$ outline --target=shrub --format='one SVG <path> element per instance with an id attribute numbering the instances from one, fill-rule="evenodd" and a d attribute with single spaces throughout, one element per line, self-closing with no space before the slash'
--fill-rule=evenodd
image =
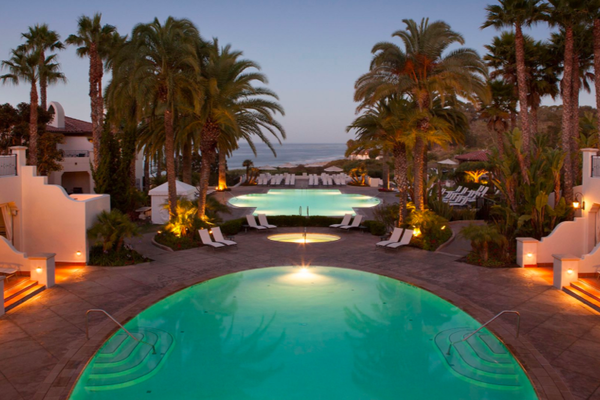
<path id="1" fill-rule="evenodd" d="M 474 220 L 476 217 L 477 210 L 473 208 L 466 208 L 464 209 L 453 209 L 452 211 L 452 215 L 451 220 L 455 221 L 460 220 Z"/>
<path id="2" fill-rule="evenodd" d="M 136 264 L 151 261 L 137 252 L 124 246 L 118 250 L 112 250 L 104 251 L 102 244 L 91 247 L 89 261 L 90 265 L 99 266 L 123 266 Z"/>
<path id="3" fill-rule="evenodd" d="M 422 211 L 413 211 L 409 217 L 409 223 L 415 228 L 415 235 L 414 244 L 422 249 L 430 251 L 436 250 L 439 246 L 449 240 L 452 235 L 451 229 L 448 226 L 448 220 L 438 215 L 430 210 L 426 210 Z"/>
<path id="4" fill-rule="evenodd" d="M 438 215 L 448 220 L 452 219 L 454 208 L 448 204 L 442 201 L 431 195 L 428 200 L 428 204 L 430 209 Z"/>
<path id="5" fill-rule="evenodd" d="M 196 229 L 194 235 L 184 236 L 179 237 L 171 232 L 167 231 L 163 231 L 157 234 L 153 239 L 158 243 L 167 246 L 174 250 L 184 250 L 192 248 L 200 247 L 199 235 Z"/>
<path id="6" fill-rule="evenodd" d="M 478 254 L 483 262 L 487 262 L 489 257 L 489 248 L 492 243 L 503 247 L 507 245 L 507 239 L 498 231 L 496 227 L 485 224 L 483 225 L 470 224 L 463 228 L 460 233 L 462 237 L 470 241 L 474 253 Z"/>
<path id="7" fill-rule="evenodd" d="M 387 227 L 384 223 L 374 220 L 368 220 L 363 222 L 363 224 L 368 230 L 371 234 L 377 236 L 381 236 L 385 235 L 389 231 Z"/>
<path id="8" fill-rule="evenodd" d="M 388 232 L 393 230 L 399 218 L 399 203 L 387 204 L 382 203 L 373 208 L 373 214 L 376 221 L 383 224 Z"/>
<path id="9" fill-rule="evenodd" d="M 227 236 L 234 235 L 238 234 L 241 231 L 243 222 L 246 220 L 244 219 L 233 219 L 235 220 L 230 220 L 223 223 L 220 226 L 222 233 Z"/>
<path id="10" fill-rule="evenodd" d="M 130 238 L 135 236 L 139 236 L 139 231 L 136 225 L 130 220 L 128 216 L 122 213 L 118 209 L 114 209 L 109 212 L 103 211 L 98 215 L 96 223 L 87 232 L 88 236 L 96 245 L 100 244 L 105 252 L 112 250 L 119 251 L 123 246 L 125 238 Z"/>

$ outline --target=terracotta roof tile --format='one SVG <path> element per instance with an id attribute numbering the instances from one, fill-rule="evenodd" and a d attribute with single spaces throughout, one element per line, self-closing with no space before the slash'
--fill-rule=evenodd
<path id="1" fill-rule="evenodd" d="M 481 151 L 477 151 L 463 154 L 457 155 L 454 157 L 456 160 L 463 161 L 480 161 L 484 162 L 488 161 L 489 156 L 490 152 L 487 150 L 479 150 Z"/>
<path id="2" fill-rule="evenodd" d="M 84 121 L 65 116 L 65 128 L 58 128 L 47 125 L 46 130 L 50 132 L 60 133 L 69 136 L 78 136 L 82 135 L 87 136 L 91 136 L 92 132 L 92 123 Z"/>

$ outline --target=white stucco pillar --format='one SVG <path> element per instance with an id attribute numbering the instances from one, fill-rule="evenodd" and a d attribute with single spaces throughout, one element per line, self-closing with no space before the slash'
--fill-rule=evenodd
<path id="1" fill-rule="evenodd" d="M 27 148 L 26 146 L 12 146 L 11 148 L 10 146 L 11 154 L 15 154 L 17 157 L 17 174 L 21 176 L 21 167 L 26 166 L 27 160 L 26 154 Z"/>
<path id="2" fill-rule="evenodd" d="M 578 280 L 578 274 L 580 258 L 572 255 L 558 254 L 553 254 L 554 261 L 553 264 L 553 286 L 560 289 L 571 284 L 571 282 Z"/>
<path id="3" fill-rule="evenodd" d="M 28 257 L 30 264 L 30 268 L 31 280 L 35 280 L 49 288 L 55 285 L 55 253 L 40 253 Z"/>
<path id="4" fill-rule="evenodd" d="M 538 246 L 539 242 L 537 239 L 529 237 L 525 237 L 523 238 L 517 238 L 517 264 L 521 267 L 533 266 L 537 266 L 537 260 Z"/>

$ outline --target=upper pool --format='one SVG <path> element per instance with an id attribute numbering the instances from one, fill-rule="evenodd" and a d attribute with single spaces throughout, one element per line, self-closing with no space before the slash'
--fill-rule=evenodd
<path id="1" fill-rule="evenodd" d="M 190 287 L 160 301 L 129 321 L 125 326 L 137 337 L 155 346 L 156 355 L 149 344 L 136 342 L 119 331 L 105 343 L 83 371 L 71 395 L 71 399 L 189 399 L 234 400 L 247 399 L 280 400 L 320 399 L 335 400 L 460 399 L 537 399 L 534 389 L 520 365 L 502 343 L 486 329 L 454 347 L 449 356 L 447 352 L 450 341 L 456 341 L 481 325 L 474 319 L 453 305 L 427 291 L 393 279 L 360 271 L 329 267 L 273 267 L 230 274 Z"/>
<path id="2" fill-rule="evenodd" d="M 342 194 L 339 190 L 331 189 L 271 189 L 266 193 L 248 194 L 235 197 L 228 201 L 232 206 L 256 208 L 255 214 L 262 213 L 268 215 L 299 215 L 301 206 L 303 216 L 307 214 L 307 206 L 309 211 L 309 215 L 332 216 L 342 216 L 348 213 L 355 214 L 353 208 L 356 207 L 372 207 L 378 205 L 380 200 L 374 197 L 357 194 Z"/>

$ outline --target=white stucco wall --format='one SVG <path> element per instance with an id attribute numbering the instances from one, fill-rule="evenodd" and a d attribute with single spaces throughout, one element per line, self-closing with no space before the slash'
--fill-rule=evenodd
<path id="1" fill-rule="evenodd" d="M 93 145 L 88 139 L 88 137 L 82 136 L 66 136 L 63 144 L 57 145 L 57 148 L 63 150 L 70 150 L 68 151 L 76 150 L 80 150 L 93 151 Z"/>

